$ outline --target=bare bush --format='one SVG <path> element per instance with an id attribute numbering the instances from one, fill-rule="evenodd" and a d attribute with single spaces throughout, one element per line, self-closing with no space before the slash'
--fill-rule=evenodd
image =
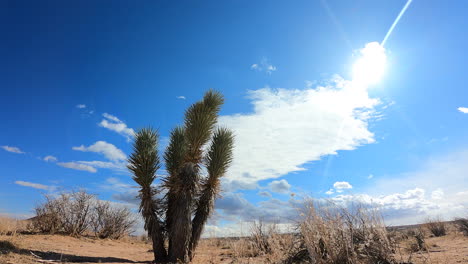
<path id="1" fill-rule="evenodd" d="M 129 209 L 125 208 L 112 207 L 108 202 L 99 201 L 95 196 L 84 191 L 63 193 L 56 197 L 46 195 L 44 203 L 40 204 L 35 208 L 36 216 L 31 219 L 34 229 L 40 232 L 49 234 L 60 233 L 75 236 L 80 236 L 89 231 L 93 231 L 97 237 L 104 238 L 111 238 L 116 239 L 121 237 L 129 232 L 135 223 L 133 216 Z"/>
<path id="2" fill-rule="evenodd" d="M 105 201 L 97 201 L 91 218 L 91 226 L 96 236 L 100 238 L 107 238 L 118 239 L 127 234 L 128 234 L 136 222 L 136 221 L 131 212 L 128 208 L 122 207 L 112 207 L 109 202 Z"/>
<path id="3" fill-rule="evenodd" d="M 63 197 L 55 198 L 49 195 L 45 195 L 45 202 L 35 207 L 35 212 L 36 216 L 31 219 L 32 221 L 33 228 L 39 232 L 53 234 L 63 229 L 63 221 L 62 217 L 64 204 Z"/>
<path id="4" fill-rule="evenodd" d="M 256 248 L 258 252 L 267 254 L 271 253 L 271 244 L 270 246 L 271 238 L 275 232 L 276 234 L 277 232 L 276 227 L 274 224 L 267 226 L 266 227 L 263 221 L 256 221 L 252 223 L 251 228 L 251 237 L 253 244 Z"/>
<path id="5" fill-rule="evenodd" d="M 395 245 L 389 238 L 388 234 L 381 217 L 374 212 L 361 207 L 350 209 L 341 208 L 334 205 L 324 206 L 320 206 L 310 203 L 306 208 L 304 218 L 300 224 L 300 230 L 312 263 L 322 264 L 335 263 L 353 264 L 360 263 L 396 263 L 393 254 L 395 251 Z"/>
<path id="6" fill-rule="evenodd" d="M 82 235 L 85 231 L 89 229 L 90 225 L 90 214 L 93 207 L 93 203 L 95 200 L 95 196 L 87 193 L 84 191 L 79 191 L 77 192 L 72 192 L 68 194 L 62 194 L 63 199 L 65 207 L 61 209 L 63 214 L 62 213 L 63 226 L 65 233 L 74 236 L 78 236 Z"/>
<path id="7" fill-rule="evenodd" d="M 424 225 L 434 236 L 438 237 L 446 235 L 447 231 L 446 224 L 438 218 L 433 218 L 435 219 L 428 219 Z"/>
<path id="8" fill-rule="evenodd" d="M 458 218 L 455 220 L 455 224 L 457 225 L 459 231 L 463 233 L 466 236 L 468 236 L 468 218 Z"/>
<path id="9" fill-rule="evenodd" d="M 409 247 L 409 251 L 412 252 L 427 251 L 427 246 L 426 246 L 424 230 L 422 228 L 418 228 L 418 229 L 413 231 L 412 234 L 412 238 L 414 238 L 414 240 L 410 242 Z"/>

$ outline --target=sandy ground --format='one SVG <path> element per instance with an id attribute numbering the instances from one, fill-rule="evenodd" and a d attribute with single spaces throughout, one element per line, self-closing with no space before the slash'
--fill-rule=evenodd
<path id="1" fill-rule="evenodd" d="M 153 257 L 150 245 L 143 242 L 131 239 L 115 241 L 111 240 L 98 240 L 90 238 L 75 238 L 57 235 L 17 235 L 15 236 L 0 236 L 0 263 L 18 263 L 22 264 L 39 263 L 53 263 L 46 260 L 60 261 L 67 263 L 150 263 Z M 402 248 L 402 256 L 398 258 L 405 262 L 409 260 L 413 263 L 468 263 L 468 238 L 460 234 L 451 234 L 446 236 L 427 238 L 426 241 L 429 251 L 409 254 Z M 228 242 L 213 239 L 202 241 L 198 251 L 194 263 L 265 263 L 264 259 L 259 258 L 241 259 L 234 260 L 232 250 Z"/>

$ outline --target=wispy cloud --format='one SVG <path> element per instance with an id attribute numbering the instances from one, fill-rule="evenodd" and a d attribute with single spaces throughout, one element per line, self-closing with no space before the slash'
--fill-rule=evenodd
<path id="1" fill-rule="evenodd" d="M 55 156 L 49 155 L 47 157 L 46 155 L 43 159 L 44 161 L 49 162 L 57 162 L 58 160 Z"/>
<path id="2" fill-rule="evenodd" d="M 56 164 L 58 165 L 66 168 L 77 170 L 87 171 L 93 173 L 97 172 L 96 168 L 93 167 L 85 164 L 83 164 L 76 162 L 60 162 Z"/>
<path id="3" fill-rule="evenodd" d="M 118 148 L 114 145 L 106 142 L 104 141 L 98 141 L 88 147 L 86 147 L 83 145 L 76 147 L 72 147 L 73 150 L 81 151 L 86 152 L 93 152 L 98 153 L 103 155 L 110 160 L 114 161 L 125 160 L 126 156 L 123 152 L 123 151 Z"/>
<path id="4" fill-rule="evenodd" d="M 1 148 L 2 148 L 6 151 L 14 153 L 21 154 L 26 153 L 22 151 L 17 147 L 8 146 L 4 145 L 6 146 L 1 146 Z"/>
<path id="5" fill-rule="evenodd" d="M 129 140 L 134 136 L 135 132 L 132 128 L 127 127 L 127 125 L 117 117 L 107 113 L 102 114 L 104 118 L 99 124 L 99 126 L 106 128 L 112 131 L 116 132 L 125 137 Z"/>
<path id="6" fill-rule="evenodd" d="M 87 107 L 85 104 L 79 104 L 75 106 L 77 107 L 75 108 L 82 109 L 83 109 Z"/>
<path id="7" fill-rule="evenodd" d="M 184 96 L 177 96 L 176 98 L 179 99 L 184 100 L 187 98 Z"/>
<path id="8" fill-rule="evenodd" d="M 259 63 L 252 64 L 250 68 L 253 70 L 261 72 L 267 72 L 265 73 L 270 74 L 273 72 L 277 70 L 277 68 L 270 63 L 269 62 L 267 58 L 262 58 L 261 62 Z"/>
<path id="9" fill-rule="evenodd" d="M 468 107 L 459 107 L 458 110 L 459 111 L 463 113 L 468 114 Z"/>
<path id="10" fill-rule="evenodd" d="M 18 185 L 24 186 L 26 187 L 30 187 L 32 188 L 44 190 L 51 191 L 55 190 L 56 188 L 55 186 L 51 186 L 35 183 L 24 181 L 15 181 L 14 183 Z"/>
<path id="11" fill-rule="evenodd" d="M 121 172 L 126 172 L 127 170 L 126 168 L 127 162 L 123 161 L 112 162 L 102 161 L 77 161 L 77 163 L 86 165 L 90 166 L 94 168 L 98 168 L 109 169 Z"/>
<path id="12" fill-rule="evenodd" d="M 236 136 L 236 143 L 233 151 L 234 155 L 233 163 L 228 172 L 224 184 L 229 189 L 234 184 L 238 186 L 250 186 L 255 187 L 255 183 L 261 180 L 276 178 L 291 172 L 305 170 L 301 166 L 307 162 L 319 160 L 325 155 L 336 155 L 339 150 L 352 150 L 362 145 L 374 143 L 374 134 L 368 130 L 369 123 L 376 111 L 375 107 L 379 104 L 379 100 L 370 98 L 366 90 L 354 86 L 352 82 L 336 77 L 326 85 L 308 89 L 276 89 L 266 88 L 248 92 L 254 108 L 252 113 L 228 115 L 220 117 L 219 124 L 233 129 Z"/>

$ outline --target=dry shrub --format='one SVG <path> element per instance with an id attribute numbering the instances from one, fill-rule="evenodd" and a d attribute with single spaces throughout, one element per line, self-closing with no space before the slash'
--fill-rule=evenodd
<path id="1" fill-rule="evenodd" d="M 254 256 L 264 256 L 267 263 L 280 263 L 291 262 L 289 260 L 294 258 L 299 250 L 301 242 L 296 234 L 284 233 L 280 232 L 278 225 L 274 223 L 266 224 L 261 221 L 254 221 L 251 226 L 251 235 L 250 239 L 253 247 Z"/>
<path id="2" fill-rule="evenodd" d="M 466 236 L 468 236 L 468 218 L 457 218 L 456 220 L 455 218 L 455 223 L 458 228 L 458 230 L 464 234 Z"/>
<path id="3" fill-rule="evenodd" d="M 61 233 L 74 236 L 80 236 L 89 231 L 93 231 L 97 237 L 104 238 L 119 238 L 130 231 L 135 222 L 131 212 L 126 208 L 120 208 L 112 206 L 107 202 L 100 201 L 93 195 L 89 194 L 84 191 L 76 191 L 78 192 L 63 193 L 56 197 L 48 195 L 45 196 L 45 201 L 37 206 L 35 209 L 36 216 L 31 219 L 34 229 L 39 232 L 48 234 Z"/>
<path id="4" fill-rule="evenodd" d="M 424 225 L 434 236 L 438 237 L 446 235 L 447 231 L 446 224 L 438 218 L 434 218 L 432 219 L 428 219 Z"/>
<path id="5" fill-rule="evenodd" d="M 128 208 L 122 207 L 123 208 L 112 207 L 109 202 L 105 201 L 97 201 L 95 205 L 91 219 L 90 224 L 96 236 L 100 238 L 107 238 L 118 239 L 127 234 L 128 234 L 132 227 L 137 222 Z"/>
<path id="6" fill-rule="evenodd" d="M 313 203 L 309 203 L 304 214 L 304 218 L 300 224 L 300 231 L 303 238 L 312 263 L 322 264 L 343 263 L 341 264 L 382 263 L 396 263 L 393 254 L 395 251 L 395 246 L 394 242 L 390 240 L 382 219 L 376 212 L 360 207 L 356 207 L 352 209 L 339 208 L 335 205 L 321 206 L 317 206 Z"/>
<path id="7" fill-rule="evenodd" d="M 418 228 L 418 229 L 413 231 L 412 234 L 409 246 L 409 251 L 412 252 L 427 251 L 427 247 L 425 242 L 425 238 L 424 231 L 422 228 Z"/>

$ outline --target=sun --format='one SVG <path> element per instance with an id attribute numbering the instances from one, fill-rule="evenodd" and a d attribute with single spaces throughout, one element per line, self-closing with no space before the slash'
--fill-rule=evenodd
<path id="1" fill-rule="evenodd" d="M 353 66 L 352 72 L 353 74 L 353 81 L 360 85 L 369 86 L 378 83 L 382 78 L 386 69 L 387 59 L 384 48 L 377 42 L 372 42 L 367 44 L 364 48 L 360 50 L 360 55 L 358 59 Z"/>

